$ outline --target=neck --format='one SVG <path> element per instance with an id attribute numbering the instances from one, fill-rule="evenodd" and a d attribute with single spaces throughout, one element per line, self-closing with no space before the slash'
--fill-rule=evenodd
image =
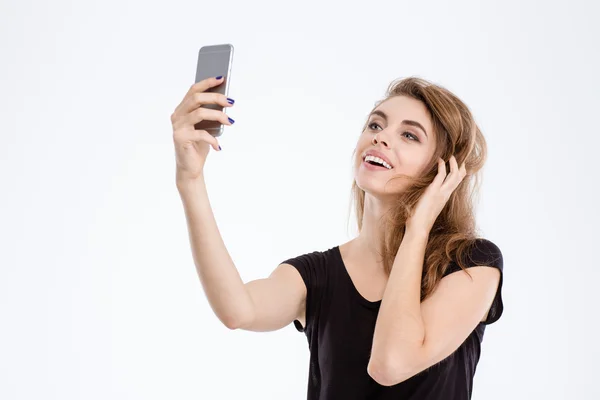
<path id="1" fill-rule="evenodd" d="M 378 270 L 383 271 L 383 261 L 380 255 L 380 248 L 383 237 L 383 215 L 389 210 L 390 206 L 373 196 L 365 193 L 365 202 L 361 230 L 358 236 L 352 240 L 352 247 L 351 251 L 355 259 L 359 260 L 366 266 L 373 266 Z"/>

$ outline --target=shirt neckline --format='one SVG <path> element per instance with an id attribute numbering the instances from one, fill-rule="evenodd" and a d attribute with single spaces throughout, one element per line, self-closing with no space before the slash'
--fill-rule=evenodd
<path id="1" fill-rule="evenodd" d="M 358 290 L 354 284 L 341 255 L 341 252 L 338 245 L 334 247 L 334 253 L 336 254 L 339 263 L 342 268 L 340 268 L 344 271 L 343 273 L 346 277 L 348 282 L 351 287 L 354 294 L 355 299 L 360 303 L 370 308 L 379 308 L 381 304 L 382 299 L 375 301 L 371 301 L 363 297 Z"/>

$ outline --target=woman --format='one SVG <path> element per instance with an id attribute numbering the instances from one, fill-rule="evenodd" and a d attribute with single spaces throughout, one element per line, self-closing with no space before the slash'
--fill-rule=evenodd
<path id="1" fill-rule="evenodd" d="M 232 124 L 224 112 L 198 107 L 209 102 L 231 107 L 234 101 L 219 94 L 203 92 L 223 81 L 220 77 L 207 79 L 192 86 L 171 117 L 177 160 L 177 185 L 185 209 L 192 250 L 198 274 L 212 308 L 221 321 L 229 328 L 256 331 L 278 330 L 293 322 L 297 330 L 306 334 L 310 350 L 308 399 L 470 399 L 473 379 L 486 326 L 498 320 L 503 310 L 501 293 L 503 261 L 499 248 L 492 242 L 477 236 L 472 202 L 477 175 L 486 160 L 486 142 L 466 105 L 448 90 L 419 78 L 408 78 L 392 82 L 383 100 L 377 103 L 365 124 L 355 150 L 353 193 L 357 212 L 359 235 L 351 241 L 324 251 L 316 251 L 285 260 L 266 278 L 244 284 L 223 243 L 208 200 L 202 169 L 210 147 L 219 148 L 218 140 L 206 132 L 193 130 L 194 124 L 206 118 L 228 125 Z"/>

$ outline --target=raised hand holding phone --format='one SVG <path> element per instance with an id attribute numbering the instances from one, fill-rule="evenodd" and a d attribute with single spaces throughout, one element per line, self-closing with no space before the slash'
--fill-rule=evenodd
<path id="1" fill-rule="evenodd" d="M 220 149 L 218 139 L 204 130 L 195 130 L 194 125 L 201 121 L 206 120 L 218 121 L 226 125 L 232 125 L 234 121 L 227 116 L 224 112 L 206 108 L 200 106 L 204 104 L 218 104 L 224 107 L 233 107 L 233 100 L 229 99 L 224 95 L 219 93 L 205 93 L 208 88 L 222 84 L 223 78 L 219 79 L 213 77 L 193 84 L 182 101 L 171 116 L 177 168 L 177 179 L 196 179 L 202 174 L 208 152 L 211 145 L 216 150 Z"/>
<path id="2" fill-rule="evenodd" d="M 171 116 L 176 157 L 177 173 L 177 181 L 186 180 L 195 180 L 202 175 L 210 144 L 216 150 L 221 150 L 217 138 L 223 133 L 224 125 L 232 125 L 235 121 L 226 115 L 226 108 L 233 106 L 234 100 L 227 97 L 228 93 L 231 71 L 233 52 L 233 46 L 228 44 L 202 46 L 199 50 L 194 83 L 184 97 Z"/>

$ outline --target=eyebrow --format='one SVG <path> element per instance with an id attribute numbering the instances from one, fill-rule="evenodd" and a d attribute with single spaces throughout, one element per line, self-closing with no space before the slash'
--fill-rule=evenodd
<path id="1" fill-rule="evenodd" d="M 421 129 L 425 134 L 428 139 L 427 131 L 424 128 L 419 122 L 411 120 L 403 120 L 402 123 L 416 127 Z M 370 117 L 373 115 L 377 115 L 382 117 L 387 123 L 388 119 L 388 118 L 387 114 L 380 110 L 375 110 L 368 116 Z"/>

